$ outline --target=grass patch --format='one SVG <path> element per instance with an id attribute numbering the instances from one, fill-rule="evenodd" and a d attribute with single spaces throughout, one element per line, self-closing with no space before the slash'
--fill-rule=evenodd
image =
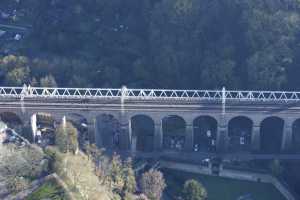
<path id="1" fill-rule="evenodd" d="M 232 179 L 210 176 L 196 174 L 173 170 L 165 169 L 164 168 L 163 172 L 167 183 L 166 194 L 174 199 L 181 194 L 184 182 L 189 179 L 195 179 L 201 182 L 207 190 L 209 200 L 234 200 L 243 195 L 251 194 L 252 198 L 256 200 L 265 200 L 269 199 L 276 200 L 287 200 L 282 195 L 272 184 L 258 183 L 247 181 L 241 181 Z"/>
<path id="2" fill-rule="evenodd" d="M 24 200 L 39 200 L 43 199 L 60 200 L 67 200 L 69 199 L 63 188 L 53 179 L 50 180 L 46 182 L 30 195 Z"/>

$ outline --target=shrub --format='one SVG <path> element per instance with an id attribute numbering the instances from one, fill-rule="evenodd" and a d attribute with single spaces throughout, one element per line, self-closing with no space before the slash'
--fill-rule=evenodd
<path id="1" fill-rule="evenodd" d="M 206 190 L 203 186 L 202 184 L 195 180 L 191 179 L 192 180 L 187 180 L 184 185 L 183 192 L 183 199 L 188 200 L 203 200 L 207 199 L 207 194 Z"/>

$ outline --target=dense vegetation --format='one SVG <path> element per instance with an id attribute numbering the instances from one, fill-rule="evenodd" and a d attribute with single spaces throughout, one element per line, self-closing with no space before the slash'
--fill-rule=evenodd
<path id="1" fill-rule="evenodd" d="M 119 87 L 123 84 L 133 87 L 178 88 L 219 88 L 224 85 L 228 88 L 281 89 L 299 89 L 300 59 L 300 4 L 299 0 L 254 0 L 250 1 L 228 0 L 221 1 L 213 0 L 95 0 L 79 0 L 51 1 L 23 0 L 18 6 L 23 14 L 15 19 L 16 23 L 28 23 L 33 25 L 30 36 L 23 40 L 14 54 L 26 56 L 21 63 L 11 60 L 12 64 L 8 65 L 4 57 L 0 65 L 3 77 L 1 84 L 19 85 L 24 82 L 34 85 L 51 85 L 68 86 Z M 0 4 L 7 5 L 12 1 L 5 0 Z"/>
<path id="2" fill-rule="evenodd" d="M 62 188 L 61 188 L 55 180 L 51 180 L 47 182 L 46 182 L 40 187 L 26 198 L 26 200 L 37 200 L 44 199 L 61 200 L 67 200 L 69 199 Z"/>

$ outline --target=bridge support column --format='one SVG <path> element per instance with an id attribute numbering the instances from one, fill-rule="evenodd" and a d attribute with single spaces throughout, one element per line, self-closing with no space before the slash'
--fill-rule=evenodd
<path id="1" fill-rule="evenodd" d="M 121 116 L 120 119 L 120 146 L 119 146 L 121 150 L 128 150 L 132 148 L 130 148 L 131 140 L 131 129 L 130 120 L 126 117 L 128 116 Z"/>
<path id="2" fill-rule="evenodd" d="M 37 118 L 36 114 L 32 114 L 34 115 L 30 116 L 30 123 L 32 135 L 33 142 L 35 142 L 35 138 L 37 134 Z M 24 125 L 26 126 L 25 123 Z M 27 119 L 26 121 L 28 121 Z"/>
<path id="3" fill-rule="evenodd" d="M 95 117 L 92 118 L 88 119 L 87 120 L 87 129 L 89 141 L 90 144 L 96 144 L 96 146 L 101 147 L 102 147 L 101 133 L 100 135 L 99 132 L 97 125 L 97 121 Z"/>
<path id="4" fill-rule="evenodd" d="M 288 152 L 292 150 L 292 123 L 289 121 L 285 121 L 284 126 L 282 138 L 282 142 L 281 151 L 284 152 Z"/>
<path id="5" fill-rule="evenodd" d="M 161 151 L 163 147 L 163 133 L 162 124 L 162 120 L 158 119 L 160 120 L 155 120 L 155 125 L 154 142 L 154 151 Z"/>
<path id="6" fill-rule="evenodd" d="M 216 148 L 218 153 L 225 153 L 227 151 L 228 137 L 228 127 L 227 125 L 224 117 L 221 117 L 221 119 L 219 125 L 218 124 L 217 139 Z"/>
<path id="7" fill-rule="evenodd" d="M 185 151 L 191 152 L 192 150 L 193 152 L 193 124 L 187 124 L 186 126 L 186 130 L 185 145 Z"/>
<path id="8" fill-rule="evenodd" d="M 89 136 L 91 140 L 95 143 L 98 148 L 102 148 L 103 146 L 103 140 L 101 132 L 97 118 L 93 118 L 88 121 L 88 131 L 90 136 Z"/>
<path id="9" fill-rule="evenodd" d="M 260 125 L 258 124 L 254 124 L 253 127 L 251 137 L 251 148 L 253 152 L 259 152 L 260 150 Z"/>

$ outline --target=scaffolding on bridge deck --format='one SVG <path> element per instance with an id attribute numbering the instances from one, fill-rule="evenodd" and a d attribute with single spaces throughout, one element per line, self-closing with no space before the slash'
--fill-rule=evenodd
<path id="1" fill-rule="evenodd" d="M 22 99 L 27 98 L 40 98 L 49 99 L 51 98 L 60 99 L 119 99 L 148 100 L 171 100 L 194 101 L 208 100 L 209 101 L 220 101 L 220 102 L 236 100 L 237 101 L 251 101 L 258 102 L 256 101 L 269 102 L 295 102 L 300 100 L 300 92 L 292 91 L 245 91 L 225 90 L 225 88 L 218 90 L 182 90 L 160 89 L 132 89 L 124 87 L 115 89 L 109 88 L 63 88 L 33 87 L 24 85 L 23 87 L 0 87 L 0 98 L 18 98 Z"/>

